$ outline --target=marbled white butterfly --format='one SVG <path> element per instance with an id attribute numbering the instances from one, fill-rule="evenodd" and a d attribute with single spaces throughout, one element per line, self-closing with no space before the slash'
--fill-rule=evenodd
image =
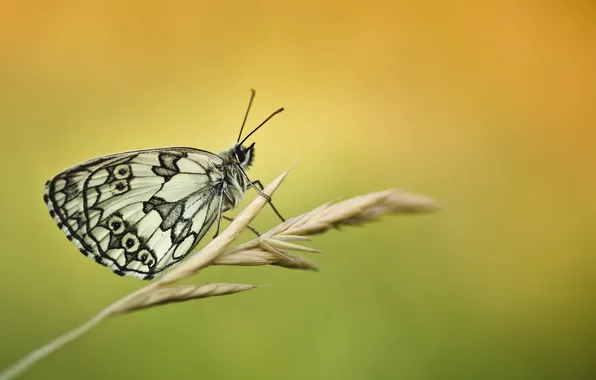
<path id="1" fill-rule="evenodd" d="M 217 154 L 193 148 L 171 147 L 124 152 L 92 159 L 65 170 L 46 182 L 44 196 L 50 214 L 58 226 L 83 254 L 112 269 L 116 274 L 144 279 L 152 279 L 166 269 L 179 262 L 196 246 L 216 220 L 218 234 L 223 213 L 238 206 L 246 190 L 253 186 L 260 194 L 260 181 L 251 182 L 245 172 L 252 165 L 255 155 L 254 143 L 248 146 L 242 145 L 248 138 L 283 108 L 277 110 L 251 132 L 241 141 L 242 132 L 255 94 L 253 90 L 237 141 L 232 147 Z M 283 219 L 270 203 L 276 213 Z"/>

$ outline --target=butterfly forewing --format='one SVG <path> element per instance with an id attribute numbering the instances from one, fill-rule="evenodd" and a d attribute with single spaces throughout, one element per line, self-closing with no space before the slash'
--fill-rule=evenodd
<path id="1" fill-rule="evenodd" d="M 223 162 L 220 157 L 209 152 L 188 148 L 164 148 L 159 149 L 121 153 L 88 161 L 60 173 L 45 184 L 44 199 L 52 216 L 60 228 L 82 253 L 99 263 L 109 267 L 118 274 L 147 279 L 153 278 L 165 269 L 181 260 L 201 239 L 216 219 L 220 209 L 221 196 L 218 186 L 225 175 L 219 168 Z"/>

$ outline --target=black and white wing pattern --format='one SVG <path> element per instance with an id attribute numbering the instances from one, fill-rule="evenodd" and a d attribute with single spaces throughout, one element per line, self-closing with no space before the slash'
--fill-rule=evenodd
<path id="1" fill-rule="evenodd" d="M 91 160 L 65 170 L 46 183 L 44 197 L 50 213 L 58 226 L 83 254 L 108 267 L 118 274 L 144 279 L 151 279 L 186 256 L 202 238 L 218 216 L 221 199 L 220 186 L 224 173 L 220 170 L 222 159 L 213 153 L 190 148 L 164 148 L 120 153 Z"/>

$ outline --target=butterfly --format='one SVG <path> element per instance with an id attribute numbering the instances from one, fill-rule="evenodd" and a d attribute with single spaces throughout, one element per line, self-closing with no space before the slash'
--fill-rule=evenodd
<path id="1" fill-rule="evenodd" d="M 119 275 L 149 280 L 181 261 L 201 240 L 216 221 L 218 234 L 221 220 L 224 213 L 238 206 L 246 190 L 252 187 L 265 197 L 279 218 L 284 220 L 266 195 L 261 192 L 262 186 L 259 181 L 251 182 L 246 173 L 255 158 L 255 142 L 245 147 L 244 142 L 275 115 L 283 111 L 283 107 L 274 112 L 240 141 L 255 93 L 253 89 L 237 141 L 228 149 L 215 154 L 204 150 L 182 147 L 169 147 L 123 152 L 92 159 L 64 170 L 46 182 L 43 197 L 51 216 L 65 235 L 84 255 L 109 268 Z"/>

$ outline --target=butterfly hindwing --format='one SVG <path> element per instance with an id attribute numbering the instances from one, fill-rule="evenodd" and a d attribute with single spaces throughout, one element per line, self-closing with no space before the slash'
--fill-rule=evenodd
<path id="1" fill-rule="evenodd" d="M 218 186 L 224 175 L 216 166 L 221 165 L 221 158 L 209 152 L 188 148 L 165 148 L 151 150 L 127 152 L 91 160 L 63 171 L 46 183 L 44 199 L 52 216 L 60 228 L 82 253 L 99 263 L 109 267 L 118 274 L 147 279 L 153 278 L 165 269 L 181 260 L 199 242 L 218 216 L 221 193 Z"/>

